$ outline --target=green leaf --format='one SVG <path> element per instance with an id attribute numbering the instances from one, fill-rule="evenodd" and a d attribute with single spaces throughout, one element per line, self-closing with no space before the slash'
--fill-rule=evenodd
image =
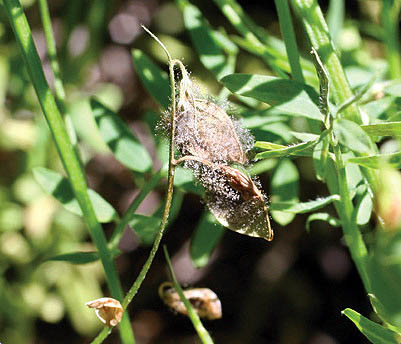
<path id="1" fill-rule="evenodd" d="M 152 168 L 152 159 L 147 151 L 121 119 L 113 112 L 95 99 L 91 99 L 90 103 L 94 117 L 102 137 L 117 159 L 125 166 L 135 171 L 142 173 L 148 171 Z"/>
<path id="2" fill-rule="evenodd" d="M 307 142 L 311 141 L 318 140 L 320 136 L 320 135 L 310 133 L 302 132 L 298 132 L 292 131 L 291 134 L 297 139 L 304 142 L 309 141 Z"/>
<path id="3" fill-rule="evenodd" d="M 374 310 L 374 311 L 380 318 L 390 330 L 397 332 L 401 331 L 401 329 L 399 329 L 391 324 L 392 320 L 391 318 L 392 318 L 391 314 L 388 314 L 386 309 L 384 306 L 374 294 L 368 294 L 369 299 Z"/>
<path id="4" fill-rule="evenodd" d="M 317 120 L 322 121 L 323 117 L 319 110 L 318 103 L 318 96 L 315 90 L 311 87 L 291 80 L 283 79 L 265 75 L 237 74 L 232 74 L 224 77 L 221 81 L 230 91 L 236 94 L 253 98 L 264 102 L 280 110 L 284 113 L 293 114 Z"/>
<path id="5" fill-rule="evenodd" d="M 376 151 L 375 147 L 369 137 L 363 129 L 359 125 L 352 121 L 345 119 L 339 119 L 334 122 L 334 131 L 335 135 L 341 144 L 353 151 L 359 153 L 364 154 L 368 154 Z"/>
<path id="6" fill-rule="evenodd" d="M 290 213 L 299 214 L 311 212 L 317 210 L 326 206 L 334 201 L 340 201 L 340 195 L 332 195 L 330 196 L 316 199 L 316 200 L 305 202 L 275 202 L 270 205 L 269 210 L 272 211 L 281 211 Z"/>
<path id="7" fill-rule="evenodd" d="M 367 125 L 361 125 L 361 127 L 364 131 L 370 135 L 379 136 L 400 136 L 401 134 L 401 122 L 387 122 L 385 123 L 379 123 Z"/>
<path id="8" fill-rule="evenodd" d="M 266 142 L 257 141 L 254 146 L 258 148 L 272 149 L 273 150 L 263 152 L 256 154 L 255 158 L 257 160 L 270 158 L 287 156 L 290 155 L 307 156 L 311 156 L 313 152 L 307 152 L 306 150 L 316 145 L 318 141 L 302 142 L 304 143 L 295 144 L 291 146 L 284 146 L 273 144 Z M 280 148 L 277 146 L 281 146 Z"/>
<path id="9" fill-rule="evenodd" d="M 362 192 L 357 192 L 357 204 L 355 208 L 357 224 L 360 225 L 364 225 L 368 223 L 370 219 L 372 213 L 373 207 L 373 201 L 369 191 L 368 191 L 366 186 L 362 184 Z"/>
<path id="10" fill-rule="evenodd" d="M 212 30 L 209 27 L 202 15 L 201 11 L 195 6 L 191 4 L 186 0 L 176 0 L 183 13 L 184 21 L 185 26 L 189 33 L 194 46 L 199 55 L 200 59 L 204 66 L 215 74 L 218 79 L 219 79 L 228 74 L 233 72 L 233 66 L 227 63 L 227 59 L 223 51 L 217 43 L 214 38 Z"/>
<path id="11" fill-rule="evenodd" d="M 72 264 L 85 264 L 97 261 L 99 258 L 99 256 L 97 252 L 72 252 L 74 253 L 61 254 L 50 258 L 47 260 L 56 261 L 63 261 L 68 262 Z"/>
<path id="12" fill-rule="evenodd" d="M 366 337 L 374 344 L 399 344 L 399 334 L 388 329 L 368 319 L 357 312 L 347 307 L 342 313 L 346 315 Z"/>
<path id="13" fill-rule="evenodd" d="M 141 51 L 136 49 L 132 50 L 133 61 L 138 75 L 142 83 L 155 100 L 166 110 L 169 108 L 171 91 L 169 79 L 167 73 L 162 70 L 156 65 L 152 61 L 148 56 Z"/>
<path id="14" fill-rule="evenodd" d="M 384 88 L 385 93 L 390 95 L 394 97 L 401 97 L 401 81 L 399 80 L 395 81 L 393 81 L 390 85 Z"/>
<path id="15" fill-rule="evenodd" d="M 210 212 L 205 212 L 198 224 L 194 234 L 192 238 L 190 251 L 192 263 L 196 268 L 200 268 L 206 266 L 209 261 L 212 252 L 224 233 L 224 227 L 221 226 Z"/>
<path id="16" fill-rule="evenodd" d="M 295 165 L 288 159 L 282 159 L 279 163 L 273 173 L 271 184 L 271 198 L 272 208 L 274 203 L 283 202 L 288 202 L 293 204 L 298 202 L 299 174 Z M 274 220 L 283 226 L 289 224 L 296 215 L 293 213 L 272 210 L 271 214 Z"/>
<path id="17" fill-rule="evenodd" d="M 371 286 L 370 291 L 377 299 L 381 305 L 379 316 L 387 322 L 401 331 L 401 295 L 400 291 L 401 279 L 401 231 L 387 231 L 381 230 L 376 232 L 374 245 L 371 248 L 371 253 L 367 262 L 367 273 L 371 276 L 370 281 Z"/>
<path id="18" fill-rule="evenodd" d="M 373 155 L 361 157 L 354 157 L 350 158 L 345 162 L 357 164 L 364 167 L 378 169 L 385 165 L 390 166 L 396 168 L 401 168 L 401 152 L 395 152 L 397 153 L 385 154 Z"/>
<path id="19" fill-rule="evenodd" d="M 54 197 L 68 210 L 77 215 L 82 216 L 82 212 L 77 201 L 74 197 L 74 194 L 72 188 L 68 179 L 56 172 L 42 167 L 33 168 L 33 174 L 37 182 L 42 186 L 45 191 Z M 98 221 L 102 223 L 110 222 L 117 218 L 118 216 L 114 208 L 96 192 L 92 189 L 88 189 L 88 193 Z"/>
<path id="20" fill-rule="evenodd" d="M 138 214 L 134 214 L 132 219 L 129 223 L 129 225 L 135 232 L 139 237 L 142 243 L 146 245 L 152 244 L 157 233 L 159 229 L 161 218 L 156 216 L 147 216 Z"/>
<path id="21" fill-rule="evenodd" d="M 341 225 L 341 221 L 327 213 L 321 213 L 323 212 L 319 213 L 314 213 L 308 216 L 307 220 L 306 221 L 306 231 L 309 232 L 310 230 L 310 223 L 313 221 L 323 221 L 328 222 L 331 226 L 336 227 L 340 227 Z"/>

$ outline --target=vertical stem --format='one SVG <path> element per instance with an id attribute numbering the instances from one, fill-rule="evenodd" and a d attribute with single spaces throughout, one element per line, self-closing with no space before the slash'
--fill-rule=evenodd
<path id="1" fill-rule="evenodd" d="M 383 29 L 384 27 L 384 42 L 386 46 L 387 54 L 387 59 L 389 66 L 391 79 L 396 79 L 401 77 L 401 58 L 400 54 L 401 52 L 399 38 L 399 17 L 400 13 L 401 1 L 399 0 L 383 0 L 382 3 L 382 16 L 381 14 Z"/>
<path id="2" fill-rule="evenodd" d="M 56 45 L 52 29 L 51 20 L 47 0 L 39 0 L 39 7 L 44 31 L 46 39 L 48 54 L 51 66 L 54 76 L 54 84 L 56 99 L 61 107 L 62 114 L 65 110 L 65 106 L 64 104 L 65 98 L 65 93 L 63 85 L 60 74 L 60 69 L 57 58 Z"/>
<path id="3" fill-rule="evenodd" d="M 297 47 L 296 40 L 293 27 L 289 8 L 288 4 L 288 0 L 275 0 L 275 3 L 278 15 L 280 27 L 282 35 L 286 48 L 288 58 L 290 66 L 293 79 L 298 82 L 305 83 L 304 77 L 302 71 L 300 63 L 300 58 Z"/>
<path id="4" fill-rule="evenodd" d="M 125 297 L 122 305 L 124 309 L 126 308 L 138 291 L 151 265 L 159 247 L 167 222 L 171 206 L 173 194 L 174 178 L 175 167 L 174 160 L 174 144 L 175 126 L 176 106 L 175 91 L 174 68 L 176 63 L 182 65 L 181 61 L 173 60 L 172 61 L 168 53 L 169 61 L 169 69 L 171 89 L 171 104 L 172 102 L 170 135 L 169 156 L 168 185 L 165 206 L 159 230 L 154 242 L 149 256 L 136 280 Z M 151 34 L 154 38 L 153 34 Z"/>
<path id="5" fill-rule="evenodd" d="M 165 256 L 173 281 L 174 288 L 179 295 L 181 300 L 184 304 L 187 311 L 189 317 L 197 333 L 203 344 L 212 344 L 214 343 L 210 335 L 203 325 L 198 315 L 193 308 L 191 304 L 185 296 L 183 291 L 181 287 L 176 278 L 166 246 L 163 247 Z"/>
<path id="6" fill-rule="evenodd" d="M 97 220 L 90 200 L 87 191 L 88 188 L 83 171 L 68 135 L 61 116 L 53 96 L 45 78 L 39 57 L 34 44 L 30 28 L 25 15 L 18 0 L 3 0 L 12 27 L 21 50 L 24 61 L 42 109 L 50 129 L 62 162 L 67 173 L 76 198 L 81 208 L 92 239 L 96 246 L 106 274 L 106 279 L 112 295 L 116 299 L 122 300 L 122 291 L 111 253 L 108 249 L 106 239 L 102 228 Z M 134 338 L 127 313 L 125 314 L 120 325 L 122 342 L 125 344 L 130 344 L 134 342 Z"/>
<path id="7" fill-rule="evenodd" d="M 367 266 L 368 252 L 358 227 L 353 217 L 354 209 L 348 187 L 346 171 L 342 157 L 340 147 L 338 143 L 337 144 L 332 142 L 332 146 L 336 157 L 336 163 L 335 163 L 337 174 L 339 190 L 341 200 L 337 207 L 343 225 L 344 237 L 353 259 L 360 275 L 366 291 L 370 294 L 371 290 L 369 276 L 367 272 Z"/>
<path id="8" fill-rule="evenodd" d="M 292 23 L 290 11 L 288 4 L 288 0 L 275 0 L 275 3 L 279 19 L 280 27 L 283 38 L 285 45 L 293 79 L 298 82 L 305 83 L 305 82 L 300 63 L 300 57 L 297 46 L 296 41 L 294 30 Z M 308 119 L 307 121 L 311 132 L 316 133 L 320 133 L 320 125 L 315 121 Z"/>
<path id="9" fill-rule="evenodd" d="M 343 70 L 339 59 L 337 55 L 329 34 L 328 28 L 320 8 L 316 0 L 291 0 L 293 8 L 298 14 L 304 25 L 312 45 L 317 51 L 322 60 L 323 63 L 327 70 L 329 75 L 334 98 L 337 104 L 341 104 L 353 96 L 352 92 Z M 344 117 L 362 124 L 359 110 L 356 104 L 353 104 L 346 108 L 343 112 Z"/>

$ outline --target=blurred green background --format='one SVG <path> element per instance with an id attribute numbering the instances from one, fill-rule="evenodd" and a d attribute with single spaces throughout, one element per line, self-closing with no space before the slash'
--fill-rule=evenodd
<path id="1" fill-rule="evenodd" d="M 62 171 L 62 167 L 26 72 L 3 8 L 0 7 L 0 339 L 3 344 L 18 343 L 89 343 L 102 326 L 92 311 L 84 306 L 85 302 L 107 295 L 101 263 L 74 265 L 46 260 L 60 253 L 94 250 L 82 220 L 66 210 L 40 187 L 32 175 L 32 168 L 40 166 Z M 274 222 L 275 240 L 271 243 L 243 236 L 227 230 L 206 268 L 194 269 L 188 254 L 191 236 L 205 208 L 198 195 L 177 193 L 177 199 L 183 203 L 164 240 L 170 251 L 177 276 L 183 285 L 206 286 L 218 293 L 223 305 L 223 320 L 204 323 L 218 343 L 303 343 L 314 344 L 363 343 L 367 341 L 340 312 L 348 306 L 368 316 L 371 309 L 358 275 L 343 243 L 341 229 L 329 227 L 325 222 L 314 222 L 309 233 L 305 232 L 305 217 L 298 215 L 292 223 L 284 228 Z M 95 0 L 51 0 L 49 4 L 67 98 L 68 109 L 80 140 L 80 147 L 90 185 L 122 214 L 145 181 L 141 177 L 133 175 L 113 158 L 97 131 L 89 106 L 89 98 L 95 95 L 114 109 L 135 133 L 159 166 L 153 132 L 159 109 L 140 83 L 132 63 L 130 48 L 140 49 L 148 54 L 166 70 L 166 58 L 155 42 L 143 34 L 140 23 L 150 27 L 166 45 L 173 56 L 181 59 L 190 69 L 194 78 L 213 95 L 217 95 L 221 87 L 210 72 L 202 66 L 185 30 L 181 13 L 173 1 L 141 0 L 119 1 Z M 159 253 L 140 291 L 129 309 L 138 343 L 194 343 L 197 339 L 189 320 L 168 310 L 157 295 L 158 285 L 169 277 L 163 256 Z M 372 59 L 380 66 L 383 50 L 382 44 L 377 40 L 378 1 L 346 1 L 346 19 L 344 29 L 337 40 L 344 61 Z M 147 257 L 149 247 L 140 242 L 133 232 L 127 230 L 119 247 L 125 252 L 116 261 L 124 290 L 130 287 Z M 278 38 L 280 34 L 274 2 L 240 1 L 248 15 Z M 27 0 L 23 3 L 49 83 L 53 82 L 36 0 Z M 310 160 L 298 159 L 296 164 L 300 172 L 300 199 L 305 200 L 314 199 L 316 194 L 327 195 L 327 190 L 314 179 Z M 233 31 L 213 2 L 193 1 L 214 27 L 225 27 L 228 33 Z M 238 57 L 237 72 L 271 74 L 259 59 L 242 51 Z M 165 184 L 161 184 L 141 205 L 138 213 L 148 215 L 158 209 L 164 197 Z M 105 342 L 119 343 L 118 335 L 114 334 Z M 108 224 L 103 226 L 108 237 L 112 226 Z M 327 10 L 328 3 L 321 1 L 322 10 Z M 261 183 L 268 185 L 268 178 L 264 176 Z M 350 68 L 349 73 L 362 73 Z"/>

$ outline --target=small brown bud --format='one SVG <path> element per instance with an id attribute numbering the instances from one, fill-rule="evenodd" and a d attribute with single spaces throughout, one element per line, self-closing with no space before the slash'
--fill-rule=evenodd
<path id="1" fill-rule="evenodd" d="M 210 320 L 220 319 L 222 316 L 222 308 L 220 300 L 214 292 L 207 288 L 192 288 L 190 289 L 184 290 L 184 295 L 192 305 L 194 309 L 200 317 Z M 180 297 L 170 282 L 164 282 L 159 288 L 159 296 L 163 299 L 164 303 L 177 312 L 184 315 L 187 315 L 187 311 L 185 306 Z"/>
<path id="2" fill-rule="evenodd" d="M 111 327 L 115 326 L 121 321 L 123 313 L 123 309 L 119 301 L 112 298 L 104 297 L 86 303 L 85 305 L 90 308 L 94 308 L 97 316 L 106 326 Z"/>

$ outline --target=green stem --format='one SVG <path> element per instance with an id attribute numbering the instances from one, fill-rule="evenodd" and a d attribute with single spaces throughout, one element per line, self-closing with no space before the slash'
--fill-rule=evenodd
<path id="1" fill-rule="evenodd" d="M 112 329 L 108 327 L 104 327 L 100 333 L 99 331 L 99 333 L 95 338 L 90 344 L 99 344 L 103 343 L 103 342 L 110 334 L 112 330 Z"/>
<path id="2" fill-rule="evenodd" d="M 40 13 L 45 34 L 47 47 L 51 68 L 53 72 L 54 78 L 54 85 L 56 100 L 60 109 L 61 114 L 64 115 L 65 124 L 69 135 L 77 155 L 79 157 L 77 145 L 77 136 L 74 128 L 72 124 L 72 120 L 70 116 L 66 110 L 67 108 L 65 102 L 65 92 L 60 72 L 60 68 L 57 57 L 56 45 L 52 29 L 51 20 L 47 0 L 39 0 Z"/>
<path id="3" fill-rule="evenodd" d="M 293 79 L 298 82 L 305 83 L 305 80 L 302 71 L 298 49 L 296 42 L 296 39 L 292 23 L 291 16 L 288 4 L 288 0 L 275 0 L 275 3 L 279 19 L 280 27 L 282 35 L 284 41 Z M 308 119 L 307 121 L 310 129 L 312 133 L 320 133 L 320 125 L 315 121 Z"/>
<path id="4" fill-rule="evenodd" d="M 46 40 L 48 54 L 51 66 L 54 76 L 54 84 L 56 99 L 61 107 L 62 114 L 65 110 L 65 103 L 64 105 L 65 97 L 65 93 L 63 85 L 60 74 L 60 69 L 57 58 L 56 45 L 53 33 L 52 28 L 49 10 L 47 0 L 39 0 L 39 8 Z"/>
<path id="5" fill-rule="evenodd" d="M 67 173 L 75 195 L 84 215 L 84 218 L 88 226 L 91 237 L 97 248 L 106 274 L 106 279 L 113 297 L 120 300 L 122 299 L 122 290 L 114 264 L 112 255 L 108 249 L 106 239 L 102 229 L 96 218 L 94 211 L 87 192 L 87 185 L 84 174 L 65 127 L 62 118 L 50 89 L 45 78 L 39 57 L 34 44 L 30 28 L 25 15 L 18 0 L 3 0 L 4 4 L 18 43 L 21 49 L 22 55 L 32 83 L 34 87 L 41 107 L 50 129 L 64 167 Z M 120 325 L 122 342 L 126 344 L 135 342 L 128 315 L 125 315 Z"/>
<path id="6" fill-rule="evenodd" d="M 144 30 L 150 34 L 163 48 L 167 55 L 169 63 L 169 71 L 171 90 L 171 125 L 170 129 L 169 152 L 168 177 L 168 184 L 165 205 L 158 233 L 157 234 L 150 253 L 137 278 L 126 295 L 122 303 L 122 307 L 126 309 L 138 291 L 146 276 L 154 259 L 158 249 L 166 227 L 172 202 L 174 187 L 175 160 L 174 155 L 174 141 L 175 129 L 176 105 L 176 100 L 174 70 L 175 64 L 179 64 L 180 68 L 184 68 L 180 60 L 172 60 L 172 59 L 169 53 L 163 44 L 154 34 L 149 31 L 146 27 L 142 26 Z M 104 328 L 96 338 L 101 338 L 101 341 L 95 343 L 100 343 L 107 337 L 110 332 L 107 334 Z"/>
<path id="7" fill-rule="evenodd" d="M 247 22 L 247 18 L 242 9 L 238 4 L 231 0 L 213 0 L 230 22 L 241 35 L 258 50 L 262 51 L 261 52 L 261 57 L 272 70 L 278 75 L 283 78 L 288 78 L 285 72 L 280 69 L 277 65 L 276 61 L 276 57 L 270 52 L 268 47 L 259 40 L 255 33 L 253 33 Z"/>
<path id="8" fill-rule="evenodd" d="M 396 79 L 401 77 L 401 60 L 400 51 L 401 53 L 399 38 L 399 19 L 401 4 L 401 0 L 382 0 L 382 12 L 381 16 L 382 20 L 382 24 L 384 29 L 384 42 L 386 46 L 387 54 L 387 60 L 389 65 L 390 75 L 390 79 Z"/>
<path id="9" fill-rule="evenodd" d="M 204 344 L 212 344 L 214 343 L 210 335 L 203 325 L 198 315 L 191 304 L 185 296 L 182 289 L 175 276 L 171 262 L 166 246 L 163 247 L 165 256 L 171 275 L 175 289 L 179 295 L 181 300 L 184 304 L 186 308 L 189 317 L 199 337 Z"/>
<path id="10" fill-rule="evenodd" d="M 367 270 L 367 266 L 368 252 L 358 227 L 353 217 L 354 209 L 348 187 L 345 165 L 343 161 L 339 144 L 333 143 L 332 141 L 332 146 L 335 154 L 336 160 L 335 164 L 337 173 L 339 192 L 341 200 L 338 204 L 339 215 L 343 225 L 344 237 L 353 259 L 360 275 L 366 291 L 369 293 L 371 292 L 369 277 Z"/>
<path id="11" fill-rule="evenodd" d="M 161 179 L 164 173 L 162 169 L 154 175 L 152 177 L 145 185 L 140 192 L 133 201 L 127 210 L 115 229 L 111 238 L 109 242 L 109 247 L 112 252 L 118 245 L 125 228 L 131 220 L 137 209 L 142 202 L 145 198 L 157 185 Z"/>
<path id="12" fill-rule="evenodd" d="M 122 305 L 124 309 L 128 306 L 139 289 L 151 265 L 159 247 L 167 222 L 173 197 L 174 175 L 175 170 L 174 157 L 174 145 L 175 123 L 176 108 L 175 91 L 174 67 L 177 62 L 181 66 L 181 61 L 171 60 L 171 59 L 168 53 L 169 61 L 169 68 L 171 91 L 171 102 L 172 106 L 171 117 L 170 140 L 169 151 L 168 187 L 164 211 L 159 229 L 148 258 L 134 283 L 125 297 Z"/>
<path id="13" fill-rule="evenodd" d="M 312 45 L 317 51 L 329 75 L 334 99 L 337 104 L 343 103 L 354 95 L 353 94 L 341 65 L 340 61 L 335 51 L 334 45 L 330 38 L 328 28 L 321 10 L 316 0 L 291 0 L 294 9 L 302 20 Z M 362 123 L 359 110 L 356 104 L 352 104 L 344 110 L 343 114 L 345 118 L 352 120 L 359 124 Z"/>
<path id="14" fill-rule="evenodd" d="M 300 57 L 298 51 L 297 45 L 288 4 L 288 0 L 275 0 L 275 3 L 279 20 L 282 36 L 285 44 L 292 75 L 293 79 L 298 82 L 305 83 L 305 82 L 300 63 Z"/>

